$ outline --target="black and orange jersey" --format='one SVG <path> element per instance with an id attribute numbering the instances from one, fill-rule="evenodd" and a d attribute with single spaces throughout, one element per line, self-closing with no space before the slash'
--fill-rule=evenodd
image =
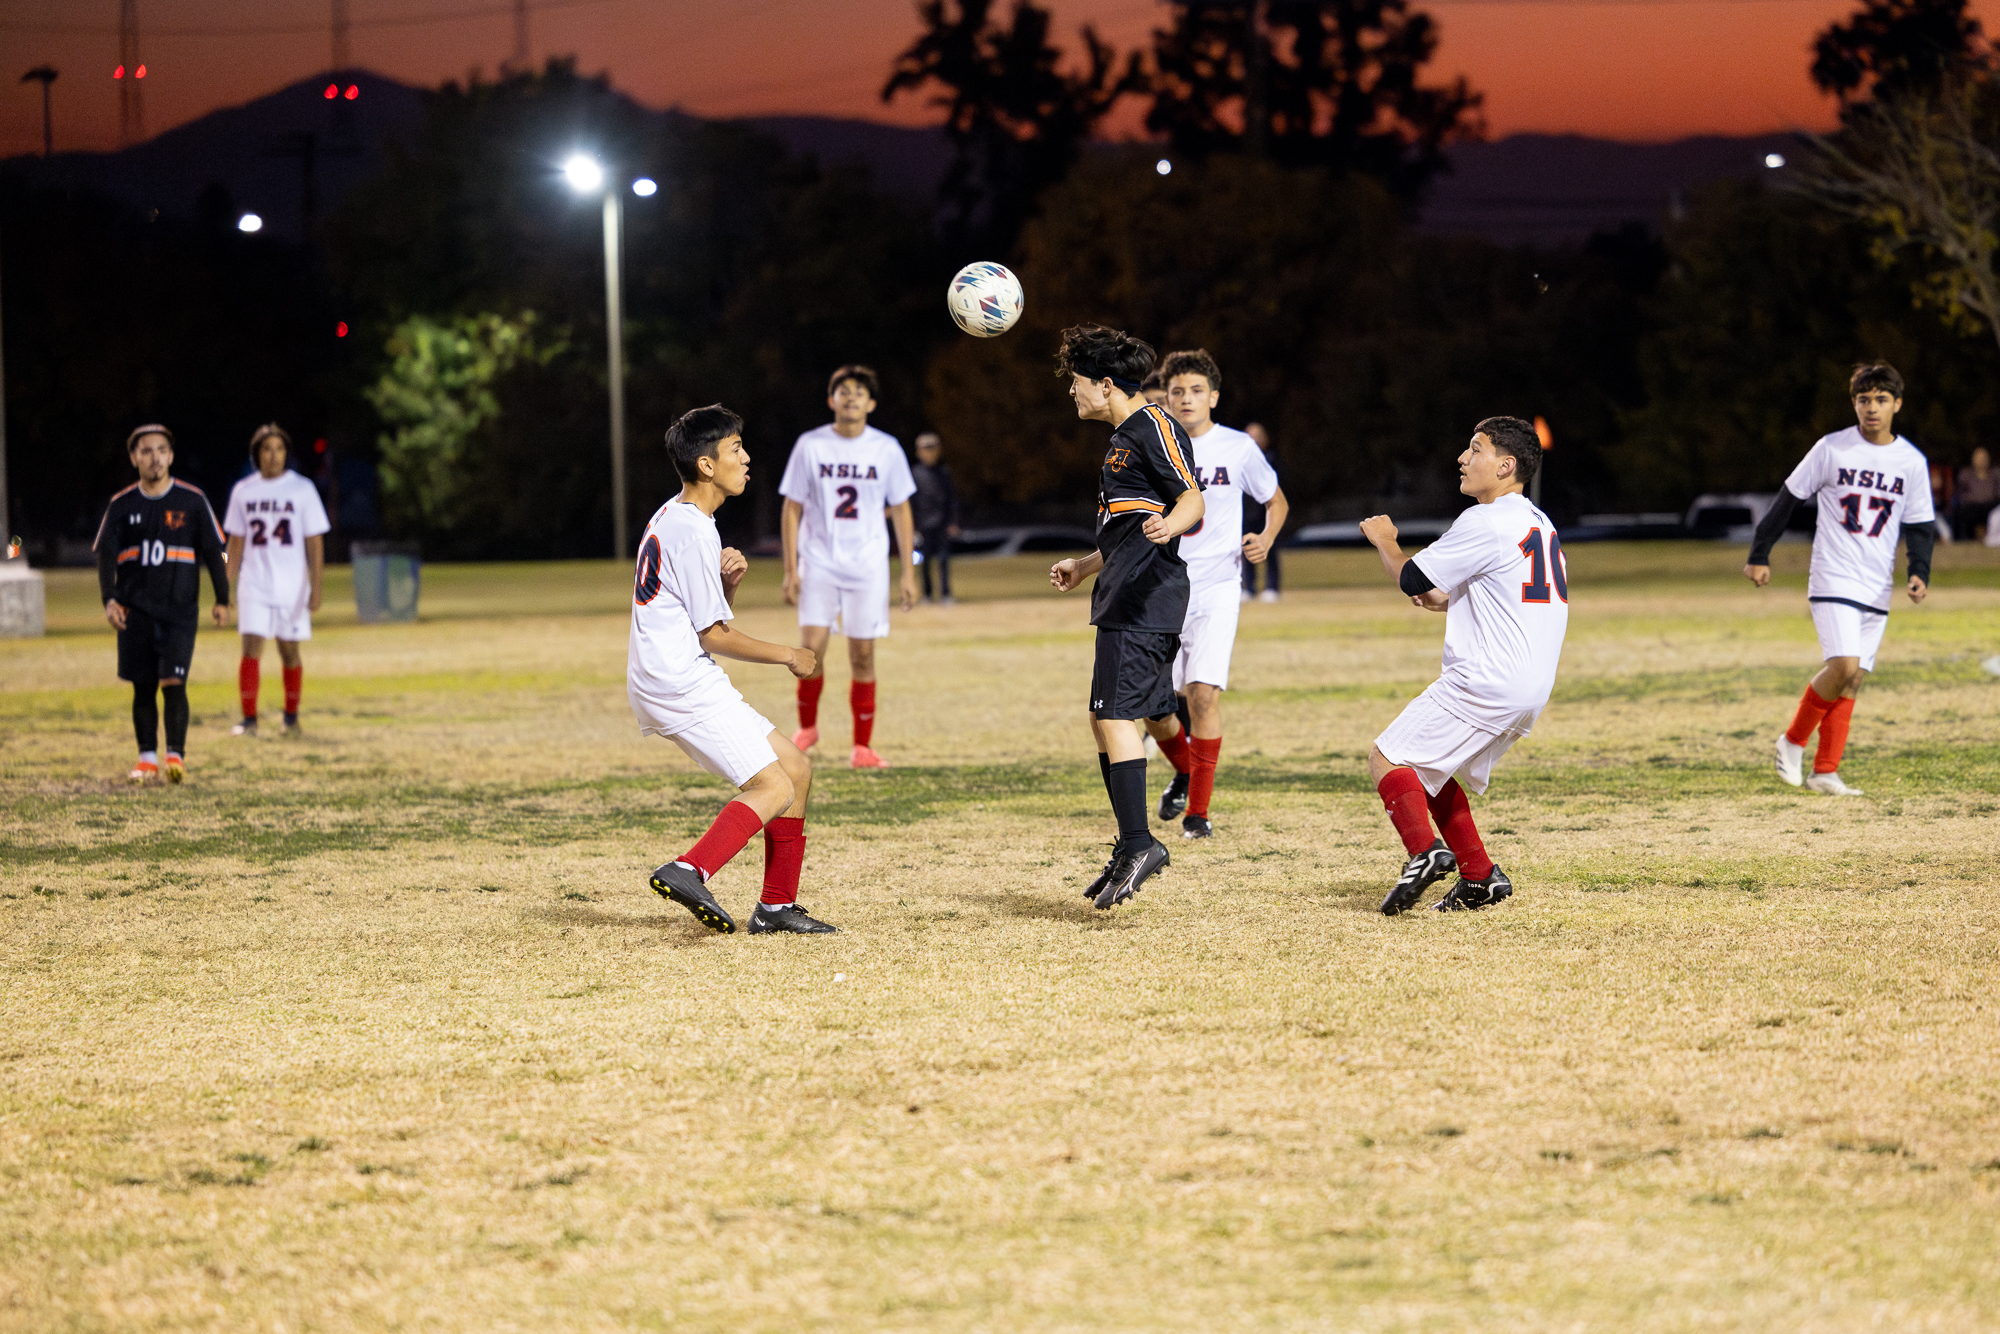
<path id="1" fill-rule="evenodd" d="M 1201 487 L 1193 465 L 1193 447 L 1183 427 L 1165 409 L 1150 403 L 1127 418 L 1113 433 L 1101 472 L 1097 537 L 1103 565 L 1093 590 L 1092 623 L 1100 628 L 1179 634 L 1184 622 L 1189 594 L 1188 572 L 1179 552 L 1179 537 L 1158 546 L 1147 539 L 1141 527 L 1148 516 L 1166 514 L 1183 492 Z"/>
<path id="2" fill-rule="evenodd" d="M 142 611 L 165 624 L 195 624 L 199 616 L 199 565 L 209 568 L 218 604 L 229 603 L 224 534 L 203 491 L 190 484 L 174 478 L 161 496 L 148 498 L 137 482 L 116 494 L 109 502 L 95 541 L 102 597 Z"/>

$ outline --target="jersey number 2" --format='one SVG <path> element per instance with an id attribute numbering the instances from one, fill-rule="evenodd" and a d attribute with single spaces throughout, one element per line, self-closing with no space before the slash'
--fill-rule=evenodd
<path id="1" fill-rule="evenodd" d="M 1861 495 L 1850 494 L 1839 498 L 1839 503 L 1843 511 L 1842 526 L 1847 532 L 1859 534 L 1863 531 L 1860 509 Z M 1882 532 L 1896 503 L 1892 498 L 1871 495 L 1868 499 L 1869 507 L 1878 511 L 1871 527 L 1867 531 L 1867 537 L 1878 537 Z"/>
<path id="2" fill-rule="evenodd" d="M 850 485 L 838 487 L 836 492 L 841 498 L 833 513 L 834 517 L 842 519 L 858 519 L 858 489 Z"/>
<path id="3" fill-rule="evenodd" d="M 1548 603 L 1550 599 L 1549 574 L 1553 575 L 1555 593 L 1563 603 L 1567 604 L 1568 594 L 1565 563 L 1558 536 L 1552 533 L 1548 539 L 1545 560 L 1543 540 L 1539 527 L 1534 527 L 1518 545 L 1524 558 L 1531 562 L 1530 579 L 1522 585 L 1521 599 L 1525 603 Z"/>

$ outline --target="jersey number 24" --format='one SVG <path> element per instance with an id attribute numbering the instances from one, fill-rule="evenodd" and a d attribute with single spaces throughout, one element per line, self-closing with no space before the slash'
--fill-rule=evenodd
<path id="1" fill-rule="evenodd" d="M 250 544 L 254 546 L 265 546 L 272 542 L 284 545 L 292 545 L 292 531 L 290 518 L 280 519 L 274 529 L 267 534 L 265 520 L 254 518 L 249 520 L 250 534 Z"/>
<path id="2" fill-rule="evenodd" d="M 1542 532 L 1535 526 L 1518 545 L 1524 558 L 1531 562 L 1529 579 L 1522 584 L 1521 599 L 1524 603 L 1550 603 L 1549 574 L 1553 575 L 1555 593 L 1565 605 L 1568 600 L 1566 565 L 1558 535 L 1552 532 L 1548 537 L 1545 558 Z"/>

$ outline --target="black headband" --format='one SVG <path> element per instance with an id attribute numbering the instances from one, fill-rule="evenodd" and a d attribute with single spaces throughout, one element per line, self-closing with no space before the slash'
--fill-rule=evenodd
<path id="1" fill-rule="evenodd" d="M 1090 380 L 1108 379 L 1117 388 L 1129 395 L 1140 392 L 1143 386 L 1140 382 L 1127 379 L 1111 373 L 1098 371 L 1072 364 L 1073 373 L 1079 374 Z"/>

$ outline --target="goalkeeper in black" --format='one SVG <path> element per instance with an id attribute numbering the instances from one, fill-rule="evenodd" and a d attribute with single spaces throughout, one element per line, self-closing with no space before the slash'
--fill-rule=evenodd
<path id="1" fill-rule="evenodd" d="M 215 594 L 214 618 L 218 627 L 229 622 L 229 588 L 222 530 L 203 491 L 171 476 L 174 437 L 165 426 L 150 424 L 135 429 L 127 439 L 128 454 L 141 480 L 114 495 L 107 508 L 94 544 L 106 619 L 117 630 L 118 676 L 133 685 L 132 719 L 140 755 L 128 778 L 135 783 L 183 781 L 189 712 L 185 689 L 199 620 L 199 564 L 208 567 Z M 164 703 L 166 738 L 164 762 L 158 750 L 161 699 Z"/>
<path id="2" fill-rule="evenodd" d="M 1090 713 L 1103 775 L 1121 833 L 1112 860 L 1085 893 L 1100 910 L 1130 899 L 1153 873 L 1169 863 L 1168 851 L 1150 832 L 1141 719 L 1172 717 L 1177 706 L 1171 678 L 1191 590 L 1187 570 L 1179 552 L 1179 536 L 1203 522 L 1205 509 L 1190 439 L 1173 414 L 1146 400 L 1141 386 L 1155 365 L 1152 347 L 1120 331 L 1081 325 L 1063 332 L 1057 374 L 1067 377 L 1079 417 L 1115 426 L 1100 473 L 1097 549 L 1083 558 L 1060 561 L 1050 570 L 1053 586 L 1066 592 L 1095 573 L 1091 621 L 1097 628 L 1095 661 L 1090 690 Z"/>

